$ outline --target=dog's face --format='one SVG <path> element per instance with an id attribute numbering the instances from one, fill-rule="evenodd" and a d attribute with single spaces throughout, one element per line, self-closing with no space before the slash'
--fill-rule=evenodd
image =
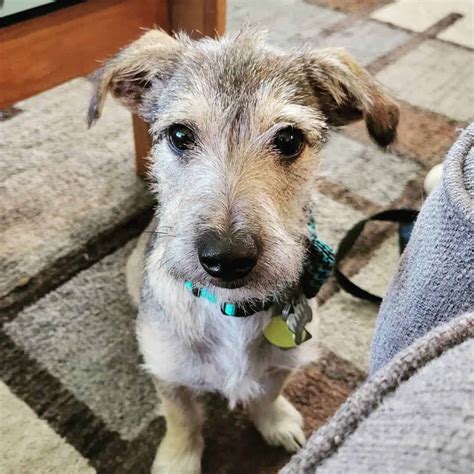
<path id="1" fill-rule="evenodd" d="M 329 125 L 341 125 L 364 117 L 371 137 L 384 147 L 393 141 L 398 121 L 398 107 L 379 87 L 370 76 L 341 50 L 326 50 L 285 53 L 268 47 L 257 33 L 248 30 L 230 39 L 192 41 L 186 37 L 175 39 L 157 30 L 148 32 L 105 66 L 91 105 L 89 119 L 91 123 L 98 118 L 107 89 L 149 123 L 153 139 L 151 174 L 155 181 L 160 204 L 157 240 L 164 246 L 162 265 L 176 277 L 210 287 L 220 296 L 229 300 L 264 298 L 295 283 L 301 273 L 305 251 L 306 220 L 305 205 L 309 202 L 318 166 L 318 153 L 325 139 Z"/>

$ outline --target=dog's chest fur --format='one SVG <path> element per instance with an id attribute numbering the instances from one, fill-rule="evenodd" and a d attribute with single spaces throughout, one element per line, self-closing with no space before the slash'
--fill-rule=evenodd
<path id="1" fill-rule="evenodd" d="M 263 337 L 263 330 L 271 317 L 270 311 L 258 313 L 245 318 L 226 317 L 221 312 L 219 306 L 193 296 L 184 288 L 184 284 L 173 279 L 164 271 L 148 271 L 144 283 L 137 326 L 137 335 L 147 371 L 163 381 L 189 387 L 199 391 L 219 392 L 226 397 L 232 406 L 239 401 L 244 402 L 256 397 L 265 389 L 266 377 L 270 372 L 281 369 L 293 369 L 301 363 L 301 349 L 283 350 L 269 344 Z"/>

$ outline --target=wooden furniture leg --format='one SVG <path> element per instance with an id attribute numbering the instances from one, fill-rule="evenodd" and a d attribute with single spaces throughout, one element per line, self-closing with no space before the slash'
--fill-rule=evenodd
<path id="1" fill-rule="evenodd" d="M 135 156 L 136 172 L 139 176 L 144 177 L 146 176 L 147 166 L 147 159 L 151 146 L 151 139 L 148 130 L 148 124 L 139 117 L 133 114 L 133 130 L 135 146 Z"/>
<path id="2" fill-rule="evenodd" d="M 225 22 L 226 4 L 225 0 L 171 0 L 168 4 L 170 25 L 172 31 L 185 31 L 195 38 L 206 36 L 210 36 L 223 35 L 225 30 Z"/>
<path id="3" fill-rule="evenodd" d="M 216 36 L 224 34 L 225 26 L 225 20 L 226 4 L 225 0 L 168 0 L 168 6 L 169 22 L 171 30 L 175 32 L 181 31 L 185 31 L 193 37 L 197 39 L 204 36 Z M 136 171 L 138 175 L 143 176 L 146 174 L 146 159 L 150 150 L 151 142 L 148 132 L 147 126 L 140 118 L 133 116 L 133 122 L 136 156 Z"/>

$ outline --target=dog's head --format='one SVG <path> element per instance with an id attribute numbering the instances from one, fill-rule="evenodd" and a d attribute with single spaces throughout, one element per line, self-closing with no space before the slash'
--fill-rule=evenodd
<path id="1" fill-rule="evenodd" d="M 318 164 L 318 154 L 327 134 L 328 126 L 339 126 L 364 118 L 370 136 L 382 147 L 394 141 L 399 115 L 398 107 L 367 72 L 341 49 L 331 49 L 284 52 L 267 46 L 259 33 L 248 29 L 231 38 L 192 40 L 185 36 L 171 37 L 159 30 L 149 31 L 107 63 L 101 71 L 89 111 L 90 125 L 99 117 L 107 91 L 148 122 L 153 139 L 151 170 L 160 203 L 158 241 L 164 245 L 163 264 L 174 277 L 211 287 L 221 297 L 233 300 L 265 297 L 298 281 L 305 253 L 304 238 L 306 232 L 304 207 L 308 203 Z"/>

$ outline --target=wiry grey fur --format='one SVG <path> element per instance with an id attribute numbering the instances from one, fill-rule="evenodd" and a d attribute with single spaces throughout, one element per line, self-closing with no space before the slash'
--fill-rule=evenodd
<path id="1" fill-rule="evenodd" d="M 194 297 L 184 288 L 183 281 L 188 280 L 209 288 L 222 300 L 235 302 L 282 293 L 297 282 L 304 260 L 305 210 L 317 171 L 319 151 L 326 138 L 328 127 L 364 118 L 371 136 L 382 146 L 394 141 L 399 109 L 367 73 L 341 50 L 302 51 L 284 52 L 266 45 L 260 33 L 248 28 L 236 36 L 217 40 L 205 39 L 195 42 L 181 34 L 176 40 L 157 30 L 150 31 L 104 66 L 89 112 L 89 124 L 99 117 L 107 90 L 149 123 L 153 140 L 150 174 L 155 183 L 153 187 L 160 205 L 147 252 L 137 327 L 137 333 L 147 370 L 156 378 L 159 390 L 169 403 L 166 413 L 169 433 L 160 449 L 155 466 L 165 472 L 179 469 L 197 473 L 196 460 L 202 450 L 202 441 L 198 432 L 202 421 L 198 410 L 186 414 L 195 421 L 193 435 L 176 429 L 184 423 L 183 413 L 196 402 L 190 399 L 183 403 L 183 387 L 193 392 L 218 391 L 228 398 L 231 406 L 240 401 L 248 404 L 255 423 L 267 440 L 293 450 L 302 442 L 301 417 L 279 394 L 287 374 L 308 359 L 302 351 L 314 349 L 310 357 L 317 357 L 317 349 L 307 343 L 297 349 L 281 350 L 265 341 L 261 333 L 277 308 L 245 318 L 225 318 L 218 306 Z M 257 237 L 260 258 L 250 275 L 235 285 L 225 287 L 202 269 L 197 256 L 196 241 L 207 229 L 249 233 Z M 296 160 L 287 163 L 272 147 L 272 140 L 278 130 L 289 125 L 299 128 L 306 137 L 306 148 Z M 171 149 L 167 139 L 167 128 L 176 123 L 185 124 L 195 132 L 199 142 L 195 148 L 179 156 Z M 179 466 L 170 462 L 176 444 L 186 451 Z M 130 266 L 136 268 L 144 246 L 144 237 Z M 137 291 L 139 285 L 131 280 L 128 285 Z M 316 317 L 312 336 L 317 341 Z"/>

